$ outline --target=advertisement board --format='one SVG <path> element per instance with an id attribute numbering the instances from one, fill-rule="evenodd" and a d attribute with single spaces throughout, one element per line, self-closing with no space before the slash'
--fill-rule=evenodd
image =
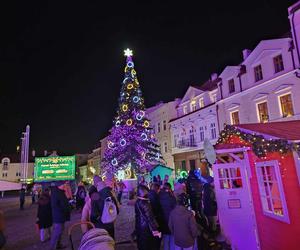
<path id="1" fill-rule="evenodd" d="M 34 181 L 37 182 L 53 181 L 70 180 L 74 180 L 75 178 L 75 156 L 51 156 L 49 157 L 36 157 L 35 159 L 34 176 Z"/>

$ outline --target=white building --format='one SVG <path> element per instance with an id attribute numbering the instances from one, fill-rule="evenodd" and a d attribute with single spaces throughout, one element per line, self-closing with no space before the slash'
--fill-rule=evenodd
<path id="1" fill-rule="evenodd" d="M 171 137 L 170 126 L 169 121 L 177 117 L 177 113 L 176 106 L 180 103 L 180 99 L 176 99 L 173 101 L 165 103 L 161 102 L 154 106 L 149 108 L 146 111 L 148 119 L 149 118 L 151 126 L 155 135 L 158 144 L 159 144 L 163 159 L 165 160 L 167 166 L 174 169 L 174 163 L 172 155 L 171 144 Z"/>
<path id="2" fill-rule="evenodd" d="M 218 99 L 218 91 L 217 84 L 220 80 L 215 73 L 213 74 L 210 80 L 205 83 L 201 86 L 190 86 L 187 91 L 182 100 L 177 107 L 177 118 L 170 121 L 171 127 L 172 149 L 172 153 L 174 160 L 176 174 L 184 170 L 189 170 L 195 168 L 202 168 L 201 160 L 204 159 L 203 145 L 205 138 L 209 139 L 212 144 L 216 143 L 219 132 L 219 129 L 216 103 Z"/>

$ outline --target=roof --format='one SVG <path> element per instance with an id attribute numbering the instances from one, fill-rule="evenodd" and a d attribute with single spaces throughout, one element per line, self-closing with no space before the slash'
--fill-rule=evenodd
<path id="1" fill-rule="evenodd" d="M 206 81 L 204 84 L 203 84 L 199 86 L 197 85 L 192 85 L 192 87 L 196 88 L 203 91 L 211 91 L 217 88 L 218 87 L 217 83 L 221 81 L 221 78 L 217 78 L 211 81 L 211 80 Z"/>
<path id="2" fill-rule="evenodd" d="M 272 137 L 289 140 L 291 141 L 300 140 L 300 120 L 296 120 L 292 121 L 276 122 L 263 123 L 243 124 L 237 125 L 235 126 L 243 130 L 249 130 L 253 132 L 257 132 L 260 134 L 264 135 L 268 135 Z"/>

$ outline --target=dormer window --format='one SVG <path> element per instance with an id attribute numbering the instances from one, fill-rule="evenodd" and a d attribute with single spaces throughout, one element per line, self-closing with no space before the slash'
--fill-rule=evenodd
<path id="1" fill-rule="evenodd" d="M 187 106 L 184 106 L 183 109 L 183 113 L 186 114 L 187 114 Z"/>
<path id="2" fill-rule="evenodd" d="M 235 92 L 235 90 L 234 79 L 230 79 L 228 82 L 229 95 L 230 94 Z"/>
<path id="3" fill-rule="evenodd" d="M 254 71 L 255 79 L 256 82 L 262 80 L 263 78 L 262 68 L 261 65 L 257 65 L 259 66 L 254 67 Z"/>
<path id="4" fill-rule="evenodd" d="M 204 107 L 204 98 L 200 98 L 199 101 L 199 107 L 202 108 Z"/>
<path id="5" fill-rule="evenodd" d="M 7 158 L 4 158 L 2 161 L 3 167 L 3 171 L 7 171 L 8 170 L 8 166 L 10 162 L 11 161 Z"/>
<path id="6" fill-rule="evenodd" d="M 284 70 L 283 59 L 282 60 L 282 55 L 279 55 L 273 58 L 273 60 L 275 73 L 277 73 Z"/>
<path id="7" fill-rule="evenodd" d="M 196 110 L 196 101 L 194 100 L 192 100 L 190 104 L 190 111 L 192 112 Z"/>
<path id="8" fill-rule="evenodd" d="M 212 96 L 211 94 L 211 99 L 213 103 L 216 103 L 217 101 L 217 94 L 213 94 Z"/>

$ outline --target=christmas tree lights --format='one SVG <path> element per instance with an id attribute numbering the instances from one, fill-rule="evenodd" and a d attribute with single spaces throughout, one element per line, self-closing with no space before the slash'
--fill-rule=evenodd
<path id="1" fill-rule="evenodd" d="M 124 53 L 127 59 L 125 69 L 125 74 L 120 93 L 119 104 L 112 129 L 107 141 L 107 149 L 104 154 L 103 165 L 104 169 L 115 173 L 120 170 L 126 170 L 130 168 L 137 174 L 148 172 L 151 167 L 161 163 L 162 158 L 158 146 L 152 133 L 151 132 L 150 123 L 145 114 L 144 100 L 142 94 L 139 83 L 137 79 L 132 58 L 133 53 L 130 49 L 126 49 Z"/>

